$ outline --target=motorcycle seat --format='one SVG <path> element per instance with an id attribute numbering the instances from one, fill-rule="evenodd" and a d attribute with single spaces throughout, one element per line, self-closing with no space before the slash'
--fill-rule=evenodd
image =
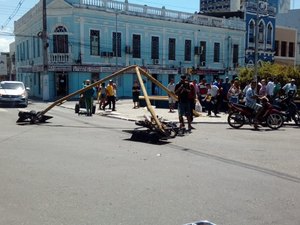
<path id="1" fill-rule="evenodd" d="M 249 108 L 249 107 L 243 104 L 235 103 L 234 106 L 241 108 L 245 108 L 245 109 Z"/>

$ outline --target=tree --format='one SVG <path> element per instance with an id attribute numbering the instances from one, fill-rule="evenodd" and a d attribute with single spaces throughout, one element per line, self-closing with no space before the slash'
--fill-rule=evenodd
<path id="1" fill-rule="evenodd" d="M 276 78 L 280 83 L 284 84 L 288 82 L 293 78 L 296 80 L 296 83 L 299 87 L 300 81 L 300 67 L 289 66 L 275 63 L 273 64 L 269 62 L 265 62 L 261 63 L 258 69 L 258 79 L 268 79 L 269 77 Z M 239 69 L 238 74 L 239 79 L 242 83 L 246 83 L 246 82 L 254 79 L 254 68 L 248 68 L 244 67 Z"/>

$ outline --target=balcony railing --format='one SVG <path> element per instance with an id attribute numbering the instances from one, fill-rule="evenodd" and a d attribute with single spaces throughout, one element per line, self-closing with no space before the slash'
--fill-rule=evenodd
<path id="1" fill-rule="evenodd" d="M 188 13 L 180 11 L 172 10 L 168 10 L 164 7 L 160 8 L 147 6 L 147 5 L 132 4 L 130 3 L 111 0 L 80 0 L 80 4 L 74 4 L 75 7 L 80 7 L 97 9 L 102 11 L 115 12 L 115 13 L 119 12 L 123 14 L 132 15 L 143 17 L 159 19 L 171 21 L 175 21 L 184 23 L 188 23 L 207 26 L 216 27 L 220 27 L 232 29 L 245 30 L 245 26 L 244 21 L 238 18 L 228 19 L 223 19 L 211 17 L 195 13 Z"/>
<path id="2" fill-rule="evenodd" d="M 72 62 L 72 55 L 69 53 L 50 53 L 49 56 L 49 60 L 50 64 L 71 64 Z"/>
<path id="3" fill-rule="evenodd" d="M 74 7 L 85 8 L 90 8 L 96 10 L 111 12 L 119 12 L 125 14 L 143 17 L 159 19 L 171 21 L 175 21 L 184 23 L 188 23 L 207 26 L 216 27 L 220 27 L 232 29 L 245 30 L 245 22 L 239 18 L 225 19 L 216 18 L 203 15 L 195 13 L 190 13 L 179 11 L 173 10 L 169 10 L 164 7 L 160 8 L 147 6 L 147 5 L 134 4 L 130 3 L 111 0 L 79 0 L 77 1 L 72 1 L 77 3 L 71 3 Z M 16 30 L 25 24 L 32 20 L 33 17 L 38 16 L 42 17 L 41 10 L 42 12 L 42 6 L 41 1 L 31 9 L 23 16 L 19 20 L 15 22 L 15 28 Z"/>

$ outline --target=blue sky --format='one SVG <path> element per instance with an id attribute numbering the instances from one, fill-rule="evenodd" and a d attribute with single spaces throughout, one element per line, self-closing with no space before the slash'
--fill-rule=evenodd
<path id="1" fill-rule="evenodd" d="M 4 51 L 8 51 L 8 44 L 14 41 L 14 37 L 9 34 L 13 34 L 13 29 L 14 21 L 21 17 L 25 13 L 36 4 L 40 1 L 38 0 L 0 0 L 0 6 L 1 4 L 0 11 L 0 52 Z M 164 6 L 168 9 L 194 13 L 195 11 L 199 11 L 199 0 L 127 0 L 132 3 L 151 6 L 156 7 L 160 7 Z M 300 0 L 291 0 L 292 4 L 296 8 L 300 8 Z M 125 0 L 119 0 L 123 2 Z M 1 26 L 6 25 L 3 27 Z"/>

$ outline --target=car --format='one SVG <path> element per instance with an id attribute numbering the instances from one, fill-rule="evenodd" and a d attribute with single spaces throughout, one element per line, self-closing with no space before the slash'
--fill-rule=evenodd
<path id="1" fill-rule="evenodd" d="M 183 224 L 186 225 L 217 225 L 206 220 L 201 220 L 203 221 L 191 222 L 193 223 Z"/>
<path id="2" fill-rule="evenodd" d="M 3 105 L 11 105 L 13 106 L 17 105 L 25 107 L 27 107 L 28 103 L 28 92 L 30 89 L 25 87 L 24 83 L 19 81 L 1 81 L 0 84 L 0 104 Z"/>

